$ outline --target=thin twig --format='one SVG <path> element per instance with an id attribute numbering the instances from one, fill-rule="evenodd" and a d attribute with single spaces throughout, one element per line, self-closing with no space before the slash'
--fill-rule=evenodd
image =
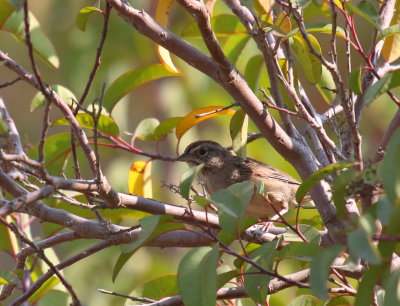
<path id="1" fill-rule="evenodd" d="M 98 48 L 97 46 L 96 56 L 92 70 L 90 74 L 83 93 L 78 103 L 79 105 L 83 105 L 84 102 L 88 94 L 96 73 L 101 62 L 100 61 L 101 55 L 107 35 L 108 30 L 109 18 L 112 6 L 107 2 L 106 3 L 106 7 L 104 12 L 103 13 L 103 27 L 101 37 L 99 44 Z M 75 112 L 75 114 L 77 114 L 78 108 Z"/>

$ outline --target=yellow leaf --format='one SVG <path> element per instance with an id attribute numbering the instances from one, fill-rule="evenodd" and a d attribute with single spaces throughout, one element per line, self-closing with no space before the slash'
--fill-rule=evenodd
<path id="1" fill-rule="evenodd" d="M 381 55 L 382 57 L 385 61 L 390 63 L 396 60 L 400 57 L 400 35 L 396 34 L 395 35 L 391 35 L 385 38 L 385 40 L 382 48 Z M 391 26 L 396 25 L 394 24 L 399 24 L 400 20 L 400 0 L 397 0 L 395 4 L 395 8 L 392 19 L 390 25 Z"/>
<path id="2" fill-rule="evenodd" d="M 146 162 L 144 161 L 135 161 L 131 166 L 129 171 L 128 180 L 128 190 L 130 194 L 132 194 L 144 197 L 151 198 L 152 196 L 151 172 L 151 161 Z"/>
<path id="3" fill-rule="evenodd" d="M 284 11 L 282 11 L 277 18 L 274 23 L 277 27 L 279 27 L 282 32 L 286 34 L 288 34 L 292 29 L 291 23 L 290 19 Z"/>
<path id="4" fill-rule="evenodd" d="M 191 127 L 205 120 L 219 115 L 226 114 L 234 114 L 235 111 L 228 109 L 223 109 L 223 106 L 208 106 L 201 108 L 197 109 L 184 116 L 177 126 L 176 129 L 176 136 L 179 140 Z M 197 115 L 201 115 L 200 117 L 196 117 Z"/>
<path id="5" fill-rule="evenodd" d="M 158 0 L 156 3 L 156 7 L 155 11 L 154 18 L 159 24 L 166 28 L 167 28 L 169 14 L 174 1 L 175 0 Z M 176 67 L 173 62 L 170 55 L 169 51 L 163 47 L 157 44 L 157 52 L 160 60 L 167 70 L 174 73 L 181 73 Z"/>
<path id="6" fill-rule="evenodd" d="M 257 12 L 258 13 L 262 15 L 263 14 L 268 14 L 270 10 L 271 6 L 270 0 L 253 0 L 254 6 Z"/>

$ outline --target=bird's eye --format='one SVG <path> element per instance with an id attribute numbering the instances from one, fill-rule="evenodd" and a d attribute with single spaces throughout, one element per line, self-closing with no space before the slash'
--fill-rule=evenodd
<path id="1" fill-rule="evenodd" d="M 203 148 L 200 148 L 198 151 L 199 155 L 203 157 L 204 156 L 207 154 L 207 150 Z"/>

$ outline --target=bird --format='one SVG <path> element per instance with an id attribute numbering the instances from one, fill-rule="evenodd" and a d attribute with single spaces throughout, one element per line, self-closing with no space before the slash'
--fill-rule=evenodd
<path id="1" fill-rule="evenodd" d="M 199 178 L 203 183 L 207 192 L 211 195 L 218 190 L 225 189 L 231 185 L 245 181 L 253 181 L 255 188 L 260 182 L 263 183 L 267 192 L 267 198 L 259 194 L 254 193 L 245 211 L 245 215 L 260 220 L 274 220 L 288 211 L 289 207 L 297 204 L 295 197 L 297 190 L 301 183 L 286 173 L 259 161 L 249 158 L 244 159 L 234 154 L 229 150 L 218 143 L 213 141 L 201 140 L 189 144 L 184 151 L 177 159 L 177 161 L 185 162 L 192 167 L 200 165 L 204 165 L 198 174 Z"/>

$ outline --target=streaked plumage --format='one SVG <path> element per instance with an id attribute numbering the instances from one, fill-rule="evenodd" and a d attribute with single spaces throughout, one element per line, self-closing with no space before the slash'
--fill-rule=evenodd
<path id="1" fill-rule="evenodd" d="M 211 194 L 218 190 L 226 188 L 233 184 L 248 180 L 254 181 L 255 187 L 259 181 L 263 182 L 267 191 L 269 201 L 259 195 L 253 195 L 247 208 L 246 215 L 261 219 L 270 219 L 276 216 L 275 210 L 271 207 L 271 203 L 279 213 L 283 214 L 288 210 L 290 205 L 296 204 L 295 195 L 300 183 L 289 175 L 277 169 L 256 160 L 250 158 L 244 159 L 235 155 L 217 143 L 212 141 L 198 141 L 189 145 L 184 152 L 177 160 L 187 162 L 191 166 L 195 166 L 201 164 L 205 164 L 198 176 L 204 183 L 206 190 Z"/>

